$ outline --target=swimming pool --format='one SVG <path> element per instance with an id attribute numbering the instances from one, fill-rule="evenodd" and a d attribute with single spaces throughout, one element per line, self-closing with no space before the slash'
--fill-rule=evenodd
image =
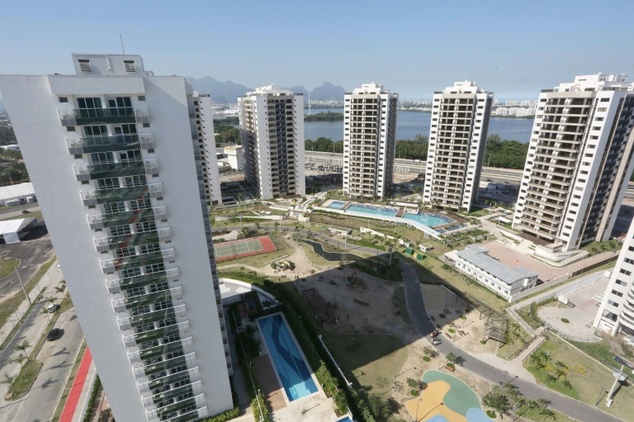
<path id="1" fill-rule="evenodd" d="M 384 207 L 379 207 L 368 205 L 353 204 L 348 207 L 346 211 L 358 212 L 367 214 L 385 216 L 394 217 L 398 210 L 394 208 Z"/>
<path id="2" fill-rule="evenodd" d="M 311 373 L 298 348 L 281 314 L 275 314 L 257 320 L 259 326 L 275 369 L 286 393 L 288 400 L 291 401 L 299 399 L 314 393 L 318 391 L 317 387 L 311 376 Z"/>
<path id="3" fill-rule="evenodd" d="M 452 222 L 452 219 L 441 215 L 436 214 L 424 213 L 415 214 L 411 213 L 405 213 L 404 218 L 412 220 L 433 228 L 437 226 L 445 225 Z"/>
<path id="4" fill-rule="evenodd" d="M 341 209 L 344 207 L 345 203 L 346 202 L 333 200 L 329 206 L 328 207 L 328 208 L 337 209 Z"/>

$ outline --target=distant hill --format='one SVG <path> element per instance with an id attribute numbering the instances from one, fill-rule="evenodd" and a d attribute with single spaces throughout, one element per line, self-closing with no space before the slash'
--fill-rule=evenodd
<path id="1" fill-rule="evenodd" d="M 236 103 L 238 97 L 246 94 L 255 89 L 229 81 L 221 82 L 209 76 L 197 79 L 192 79 L 194 89 L 203 94 L 210 94 L 215 103 Z M 345 91 L 343 87 L 325 81 L 321 86 L 314 88 L 310 93 L 310 100 L 330 100 L 343 101 Z M 304 96 L 304 101 L 307 102 L 309 97 L 308 91 L 304 85 L 287 88 L 295 93 L 302 93 Z"/>
<path id="2" fill-rule="evenodd" d="M 207 76 L 199 79 L 193 79 L 193 86 L 195 90 L 203 94 L 210 94 L 214 103 L 236 103 L 238 97 L 244 95 L 254 89 L 229 81 L 221 82 L 211 77 Z"/>
<path id="3" fill-rule="evenodd" d="M 311 92 L 311 100 L 330 100 L 343 101 L 345 92 L 344 88 L 338 85 L 334 85 L 329 82 L 324 82 L 321 86 L 314 88 Z"/>

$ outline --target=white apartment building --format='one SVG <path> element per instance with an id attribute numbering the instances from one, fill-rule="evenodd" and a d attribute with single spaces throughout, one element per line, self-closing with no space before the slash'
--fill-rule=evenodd
<path id="1" fill-rule="evenodd" d="M 625 75 L 609 75 L 598 74 L 576 77 L 573 83 L 562 83 L 558 88 L 541 91 L 513 223 L 514 229 L 548 242 L 553 252 L 568 252 L 595 240 L 601 241 L 609 238 L 633 169 L 632 157 L 634 142 L 632 127 L 634 120 L 634 85 L 626 83 Z"/>
<path id="2" fill-rule="evenodd" d="M 470 245 L 462 251 L 458 251 L 451 253 L 450 258 L 454 260 L 457 269 L 475 280 L 490 290 L 510 301 L 511 301 L 513 296 L 525 290 L 533 287 L 537 284 L 538 274 L 519 266 L 511 268 L 488 255 L 488 250 L 481 246 L 477 245 Z"/>
<path id="3" fill-rule="evenodd" d="M 196 127 L 196 134 L 194 135 L 198 141 L 198 151 L 197 158 L 200 162 L 200 167 L 202 171 L 206 197 L 208 206 L 222 204 L 222 200 L 218 162 L 216 155 L 216 146 L 214 133 L 212 101 L 210 95 L 194 92 L 193 97 L 193 103 L 194 107 L 193 114 L 189 117 L 195 119 Z"/>
<path id="4" fill-rule="evenodd" d="M 265 86 L 238 98 L 240 123 L 242 136 L 245 174 L 247 181 L 256 186 L 260 199 L 270 199 L 288 196 L 305 195 L 305 183 L 304 120 L 303 96 L 275 86 Z"/>
<path id="5" fill-rule="evenodd" d="M 479 87 L 473 81 L 458 82 L 442 91 L 435 92 L 433 96 L 428 155 L 425 175 L 423 203 L 457 211 L 462 210 L 469 211 L 476 201 L 485 148 L 488 125 L 494 95 Z"/>
<path id="6" fill-rule="evenodd" d="M 398 95 L 386 89 L 382 85 L 372 83 L 363 85 L 350 93 L 345 93 L 344 100 L 343 168 L 343 192 L 354 198 L 379 199 L 385 199 L 390 192 L 392 187 L 395 150 L 396 122 Z"/>
<path id="7" fill-rule="evenodd" d="M 605 331 L 607 331 L 614 335 L 621 331 L 629 335 L 634 335 L 634 221 L 623 242 L 622 248 L 618 259 L 616 265 L 613 270 L 594 322 L 594 326 Z"/>
<path id="8" fill-rule="evenodd" d="M 145 71 L 141 57 L 134 55 L 98 55 L 78 54 L 72 56 L 76 75 L 0 75 L 0 90 L 12 123 L 85 337 L 117 421 L 192 421 L 233 408 L 229 377 L 231 370 L 202 174 L 196 163 L 197 145 L 194 97 L 190 82 L 181 76 L 156 76 Z"/>

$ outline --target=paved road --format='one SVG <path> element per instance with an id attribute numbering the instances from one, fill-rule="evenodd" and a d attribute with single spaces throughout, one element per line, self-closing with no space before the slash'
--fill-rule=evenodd
<path id="1" fill-rule="evenodd" d="M 45 262 L 52 256 L 53 250 L 50 239 L 45 227 L 34 230 L 33 234 L 24 239 L 21 243 L 13 244 L 2 244 L 0 247 L 0 252 L 4 258 L 13 258 L 20 259 L 20 264 L 18 270 L 21 280 L 25 283 L 32 278 L 40 265 Z M 0 280 L 0 297 L 7 297 L 21 290 L 19 279 L 14 271 L 8 276 Z"/>
<path id="2" fill-rule="evenodd" d="M 26 331 L 30 329 L 34 324 L 37 317 L 41 314 L 41 310 L 45 304 L 44 302 L 38 302 L 33 308 L 30 314 L 26 318 L 14 336 L 4 349 L 0 353 L 0 367 L 4 367 L 9 361 L 15 350 L 16 346 L 24 341 L 26 336 Z M 9 318 L 14 323 L 15 314 Z"/>
<path id="3" fill-rule="evenodd" d="M 546 398 L 551 401 L 551 408 L 581 421 L 612 422 L 617 422 L 621 420 L 586 404 L 531 382 L 518 378 L 512 382 L 518 386 L 523 395 L 532 399 Z M 433 329 L 433 325 L 425 312 L 424 304 L 418 279 L 415 273 L 413 278 L 408 271 L 407 276 L 402 262 L 408 311 L 413 322 L 418 331 L 424 336 L 428 335 Z M 468 370 L 496 384 L 510 382 L 514 375 L 467 355 L 464 351 L 445 340 L 441 345 L 435 347 L 445 355 L 453 353 L 464 358 L 463 367 Z"/>
<path id="4" fill-rule="evenodd" d="M 39 374 L 26 398 L 22 401 L 19 409 L 11 420 L 18 422 L 42 422 L 51 420 L 58 403 L 82 342 L 83 335 L 73 308 L 60 316 L 56 326 L 64 331 L 62 336 L 55 341 L 45 342 L 43 347 L 38 356 L 38 360 L 44 363 Z"/>

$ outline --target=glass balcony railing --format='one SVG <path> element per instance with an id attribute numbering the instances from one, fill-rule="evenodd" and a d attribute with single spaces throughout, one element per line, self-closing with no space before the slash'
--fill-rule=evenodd
<path id="1" fill-rule="evenodd" d="M 207 407 L 208 406 L 203 406 L 192 411 L 184 413 L 180 415 L 170 419 L 170 422 L 186 422 L 199 419 L 208 417 L 209 413 Z"/>
<path id="2" fill-rule="evenodd" d="M 87 216 L 90 228 L 92 229 L 103 229 L 104 227 L 108 227 L 143 222 L 166 221 L 167 218 L 166 205 L 156 207 L 138 210 L 117 212 L 118 213 L 100 214 L 91 214 Z"/>
<path id="3" fill-rule="evenodd" d="M 77 138 L 67 138 L 66 142 L 68 147 L 69 153 L 74 155 L 101 152 L 123 151 L 127 150 L 142 149 L 147 150 L 154 149 L 154 139 L 152 134 L 129 134 L 125 135 L 121 135 L 107 136 L 108 135 L 98 136 L 92 136 Z"/>
<path id="4" fill-rule="evenodd" d="M 160 228 L 159 230 L 140 233 L 131 233 L 126 235 L 96 238 L 94 240 L 95 245 L 98 252 L 105 252 L 113 249 L 133 246 L 150 243 L 156 243 L 166 236 L 161 237 Z"/>
<path id="5" fill-rule="evenodd" d="M 163 338 L 175 334 L 181 335 L 185 333 L 189 332 L 189 321 L 183 321 L 183 322 L 165 327 L 159 328 L 141 333 L 124 336 L 124 342 L 128 348 L 136 344 L 140 344 L 149 341 L 162 339 Z M 131 343 L 131 346 L 127 345 Z"/>
<path id="6" fill-rule="evenodd" d="M 113 307 L 115 308 L 115 312 L 120 312 L 133 307 L 158 303 L 170 300 L 177 300 L 182 298 L 182 286 L 178 286 L 173 288 L 159 292 L 136 296 L 131 298 L 117 299 L 113 299 Z"/>
<path id="7" fill-rule="evenodd" d="M 98 204 L 102 204 L 112 202 L 117 202 L 129 200 L 142 199 L 149 195 L 152 198 L 158 198 L 163 196 L 162 184 L 158 182 L 147 185 L 130 187 L 81 191 L 81 195 L 84 206 L 94 206 Z"/>
<path id="8" fill-rule="evenodd" d="M 108 280 L 106 284 L 110 293 L 116 293 L 130 289 L 135 288 L 148 286 L 148 285 L 167 281 L 167 274 L 163 272 L 151 274 L 138 276 L 114 280 Z"/>
<path id="9" fill-rule="evenodd" d="M 125 258 L 109 259 L 101 260 L 102 270 L 106 273 L 110 273 L 117 271 L 143 266 L 166 262 L 173 262 L 175 259 L 175 253 L 173 248 L 168 249 L 146 254 L 130 256 Z"/>
<path id="10" fill-rule="evenodd" d="M 132 352 L 128 354 L 131 363 L 135 363 L 152 358 L 157 356 L 161 356 L 165 354 L 177 351 L 182 351 L 186 352 L 191 350 L 185 350 L 183 343 L 184 342 L 178 341 L 173 342 L 146 349 L 141 351 Z"/>
<path id="11" fill-rule="evenodd" d="M 199 374 L 198 367 L 194 367 L 187 370 L 183 371 L 150 381 L 147 384 L 147 390 L 151 391 L 157 388 L 164 387 L 171 384 L 183 381 L 188 381 L 194 379 L 199 379 Z M 145 387 L 140 385 L 139 385 L 140 388 Z"/>
<path id="12" fill-rule="evenodd" d="M 160 419 L 165 415 L 170 414 L 173 412 L 181 410 L 196 405 L 196 397 L 191 397 L 181 401 L 162 407 L 158 410 L 157 409 L 156 413 Z M 147 413 L 148 415 L 154 412 L 154 411 Z M 204 401 L 204 395 L 203 398 Z"/>
<path id="13" fill-rule="evenodd" d="M 77 165 L 73 167 L 77 181 L 85 181 L 103 178 L 109 178 L 122 177 L 147 174 L 156 175 L 159 173 L 158 167 L 158 163 L 156 159 L 147 159 L 149 160 L 131 161 L 105 164 L 83 165 Z"/>
<path id="14" fill-rule="evenodd" d="M 148 107 L 117 107 L 115 108 L 93 108 L 71 109 L 60 109 L 59 113 L 61 124 L 66 127 L 73 126 L 79 126 L 97 124 L 115 124 L 136 123 L 141 124 L 146 123 L 150 123 L 150 116 Z"/>

